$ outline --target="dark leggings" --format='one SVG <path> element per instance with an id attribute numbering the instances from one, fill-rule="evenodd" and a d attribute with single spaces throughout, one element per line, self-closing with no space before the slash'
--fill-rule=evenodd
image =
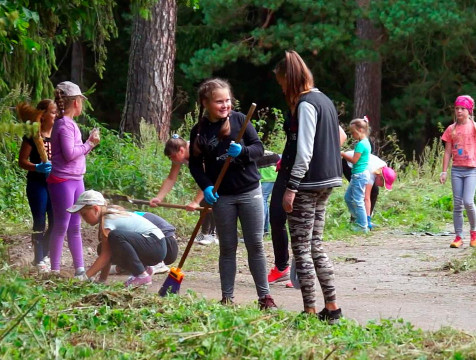
<path id="1" fill-rule="evenodd" d="M 136 277 L 145 271 L 145 266 L 152 266 L 164 260 L 166 253 L 166 248 L 165 239 L 158 239 L 155 235 L 151 234 L 146 237 L 136 232 L 116 230 L 112 230 L 108 235 L 108 239 L 112 253 L 112 257 L 111 262 L 126 270 Z"/>
<path id="2" fill-rule="evenodd" d="M 45 258 L 44 257 L 49 255 L 49 238 L 53 224 L 53 213 L 49 196 L 46 182 L 29 179 L 27 181 L 26 192 L 33 219 L 33 233 L 31 237 L 34 250 L 34 261 L 36 265 Z M 45 233 L 46 225 L 46 218 L 48 218 L 48 229 Z"/>
<path id="3" fill-rule="evenodd" d="M 379 187 L 374 183 L 372 188 L 371 191 L 370 197 L 371 205 L 370 214 L 372 215 L 379 193 Z M 343 173 L 346 179 L 350 182 L 351 176 L 351 172 L 352 170 L 345 159 L 342 159 Z"/>
<path id="4" fill-rule="evenodd" d="M 289 253 L 288 246 L 289 240 L 286 225 L 287 216 L 282 205 L 282 201 L 286 187 L 286 178 L 281 170 L 278 174 L 276 181 L 274 185 L 271 197 L 269 212 L 269 216 L 271 228 L 271 234 L 275 259 L 275 265 L 281 272 L 289 266 Z"/>

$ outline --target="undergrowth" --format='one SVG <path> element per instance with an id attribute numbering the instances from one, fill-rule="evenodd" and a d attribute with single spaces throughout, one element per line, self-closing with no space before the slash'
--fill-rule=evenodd
<path id="1" fill-rule="evenodd" d="M 131 291 L 123 288 L 122 283 L 110 286 L 59 279 L 44 280 L 25 278 L 19 273 L 4 268 L 0 277 L 0 356 L 6 359 L 148 359 L 152 358 L 169 359 L 324 359 L 365 359 L 374 358 L 397 359 L 470 359 L 476 357 L 476 340 L 471 336 L 446 328 L 436 332 L 425 332 L 400 319 L 387 319 L 362 325 L 344 318 L 339 325 L 328 326 L 314 317 L 286 311 L 260 312 L 256 305 L 225 307 L 217 303 L 200 298 L 192 292 L 161 298 L 156 295 L 139 290 Z"/>

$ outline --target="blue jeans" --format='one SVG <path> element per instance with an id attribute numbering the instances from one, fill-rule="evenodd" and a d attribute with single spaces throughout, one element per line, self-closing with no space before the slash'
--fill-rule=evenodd
<path id="1" fill-rule="evenodd" d="M 268 200 L 272 192 L 274 184 L 274 182 L 262 182 L 261 185 L 263 199 L 264 215 L 264 232 L 267 233 L 269 232 L 269 211 Z"/>
<path id="2" fill-rule="evenodd" d="M 53 227 L 53 213 L 46 183 L 42 181 L 31 180 L 27 180 L 26 192 L 33 219 L 33 227 L 32 242 L 34 250 L 34 261 L 37 265 L 44 257 L 49 255 L 49 239 L 51 231 Z M 46 218 L 48 218 L 48 229 L 45 233 L 46 225 Z"/>
<path id="3" fill-rule="evenodd" d="M 233 195 L 221 195 L 213 207 L 217 233 L 219 240 L 220 255 L 219 256 L 219 268 L 221 284 L 222 296 L 228 298 L 233 298 L 236 272 L 236 253 L 238 244 L 237 225 L 238 217 L 240 221 L 244 237 L 244 241 L 248 254 L 248 260 L 249 268 L 253 278 L 259 298 L 269 294 L 269 286 L 267 278 L 266 261 L 262 237 L 263 237 L 263 205 L 261 189 L 259 187 L 255 189 L 245 193 Z"/>
<path id="4" fill-rule="evenodd" d="M 366 232 L 368 231 L 368 226 L 364 200 L 365 196 L 365 187 L 369 180 L 370 175 L 367 170 L 363 172 L 356 174 L 352 174 L 350 183 L 344 197 L 346 203 L 351 214 L 356 220 L 357 230 L 360 230 Z"/>
<path id="5" fill-rule="evenodd" d="M 474 200 L 476 185 L 476 168 L 462 167 L 452 167 L 451 174 L 451 178 L 453 194 L 453 204 L 454 208 L 453 213 L 454 228 L 457 236 L 462 236 L 463 228 L 463 209 L 466 209 L 467 214 L 470 225 L 470 230 L 476 230 L 476 214 Z"/>

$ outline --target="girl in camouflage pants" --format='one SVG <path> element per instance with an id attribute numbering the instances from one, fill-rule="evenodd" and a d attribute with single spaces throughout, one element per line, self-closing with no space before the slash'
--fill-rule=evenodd
<path id="1" fill-rule="evenodd" d="M 283 208 L 288 214 L 288 220 L 291 239 L 291 246 L 296 262 L 296 270 L 302 294 L 305 313 L 316 314 L 316 283 L 315 279 L 317 275 L 324 297 L 325 307 L 318 315 L 319 319 L 335 324 L 342 315 L 341 309 L 337 307 L 333 267 L 322 246 L 322 239 L 326 205 L 333 187 L 342 186 L 342 167 L 340 155 L 341 140 L 345 140 L 345 134 L 339 125 L 336 108 L 328 97 L 315 88 L 311 72 L 298 54 L 290 50 L 275 69 L 276 77 L 285 95 L 291 115 L 284 125 L 287 135 L 286 145 L 282 157 L 281 168 L 287 180 L 283 201 Z"/>

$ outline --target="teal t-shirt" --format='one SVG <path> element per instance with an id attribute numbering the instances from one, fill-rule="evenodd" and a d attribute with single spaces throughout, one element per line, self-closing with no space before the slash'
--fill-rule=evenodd
<path id="1" fill-rule="evenodd" d="M 352 170 L 352 174 L 356 174 L 364 172 L 367 169 L 371 150 L 370 141 L 366 138 L 357 143 L 354 150 L 355 153 L 361 153 L 361 156 L 357 162 L 353 167 Z"/>

